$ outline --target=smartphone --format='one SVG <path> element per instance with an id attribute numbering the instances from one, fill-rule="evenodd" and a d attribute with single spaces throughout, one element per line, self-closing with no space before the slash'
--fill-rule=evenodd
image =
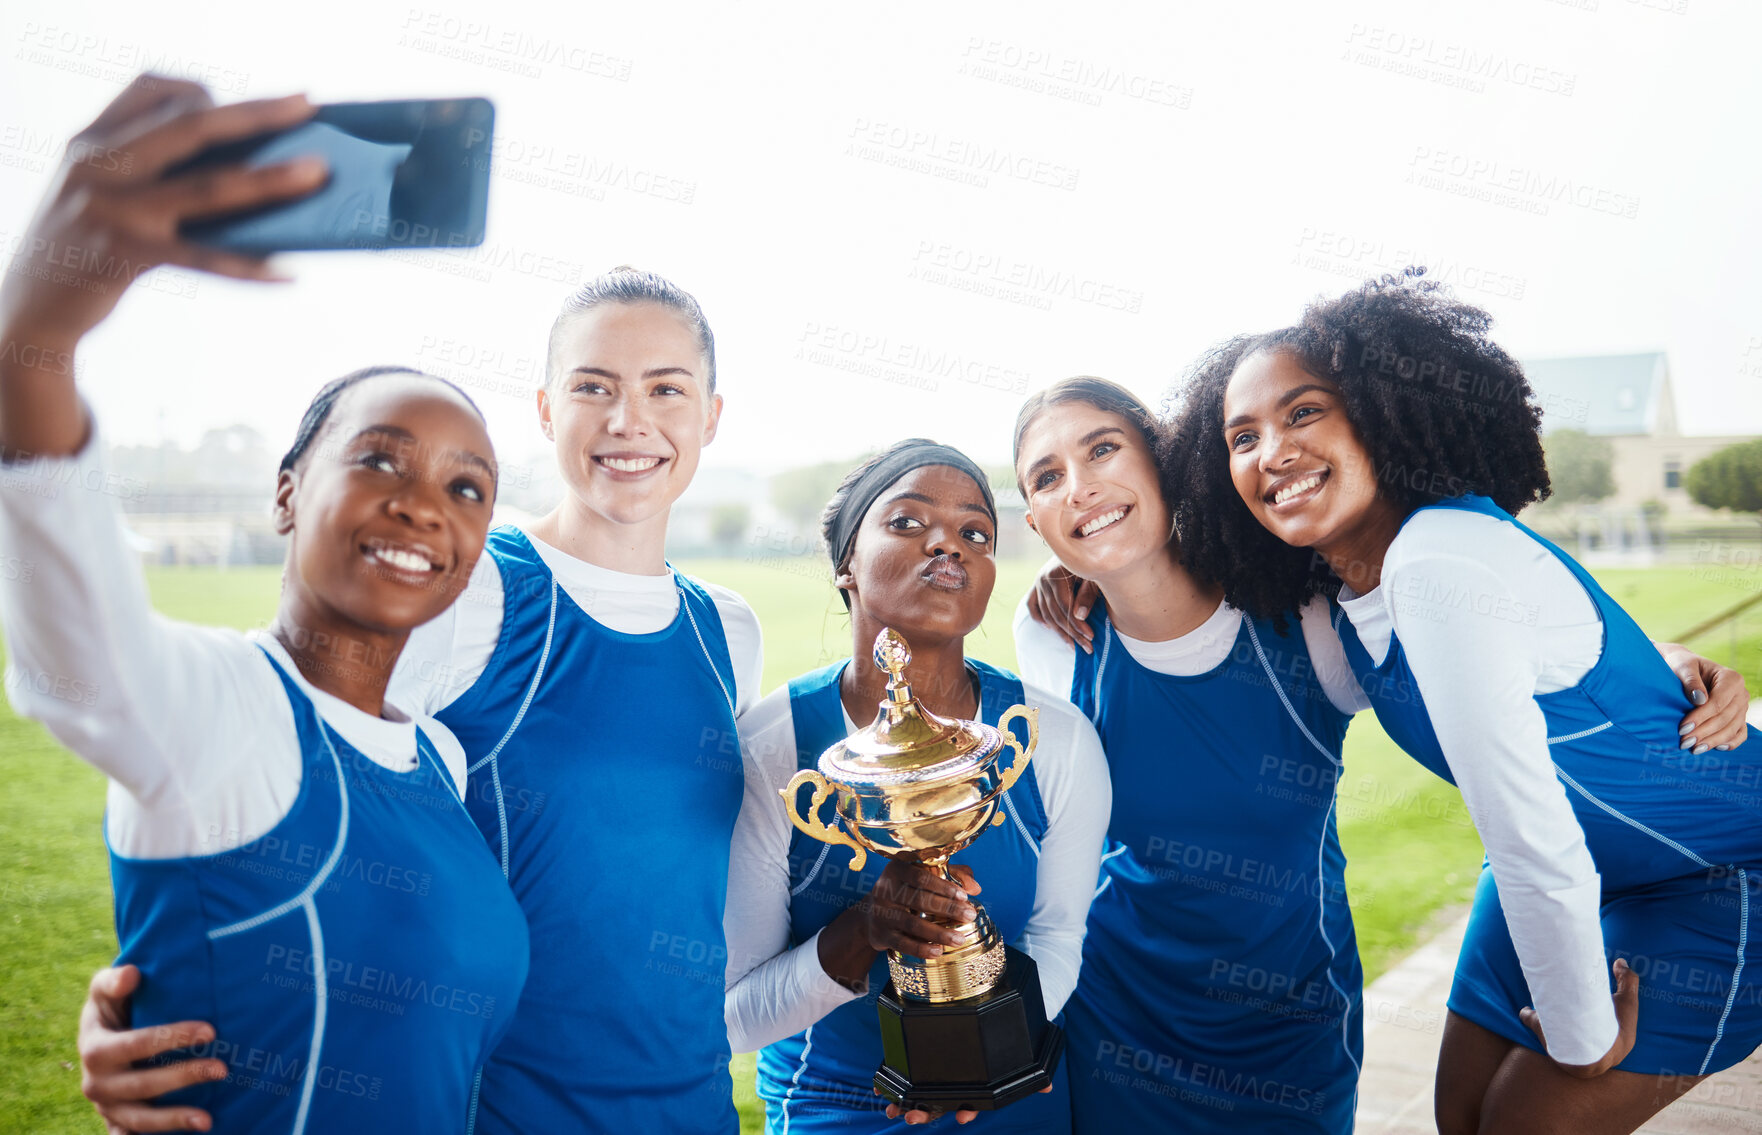
<path id="1" fill-rule="evenodd" d="M 485 98 L 325 104 L 310 120 L 290 129 L 214 146 L 166 171 L 167 177 L 199 169 L 234 164 L 261 166 L 313 154 L 326 159 L 330 172 L 326 186 L 304 198 L 264 208 L 187 222 L 179 230 L 187 240 L 252 255 L 287 251 L 479 246 L 484 240 L 494 108 Z"/>

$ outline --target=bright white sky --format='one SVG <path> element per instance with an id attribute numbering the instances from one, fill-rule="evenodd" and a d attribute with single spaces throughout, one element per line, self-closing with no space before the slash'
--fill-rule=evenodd
<path id="1" fill-rule="evenodd" d="M 289 260 L 299 282 L 281 290 L 175 277 L 139 289 L 89 343 L 83 379 L 112 442 L 191 441 L 205 428 L 244 420 L 281 446 L 319 383 L 368 362 L 413 363 L 472 383 L 505 461 L 533 460 L 539 444 L 530 395 L 551 316 L 574 281 L 624 261 L 664 272 L 699 296 L 717 333 L 726 418 L 707 464 L 775 470 L 923 434 L 1005 461 L 1020 392 L 1077 372 L 1112 376 L 1154 399 L 1204 347 L 1229 334 L 1289 323 L 1306 299 L 1418 259 L 1494 313 L 1502 342 L 1520 356 L 1668 351 L 1685 433 L 1762 432 L 1762 167 L 1756 142 L 1762 16 L 1752 0 L 1474 0 L 1450 5 L 1395 2 L 798 5 L 317 2 L 292 5 L 15 0 L 0 18 L 0 229 L 11 246 L 44 187 L 63 139 L 91 118 L 142 63 L 208 77 L 226 99 L 306 90 L 320 101 L 483 94 L 497 103 L 499 136 L 487 248 L 459 254 L 314 254 Z"/>

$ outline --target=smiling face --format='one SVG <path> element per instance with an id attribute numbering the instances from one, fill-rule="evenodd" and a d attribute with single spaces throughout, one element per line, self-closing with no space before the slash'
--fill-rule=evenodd
<path id="1" fill-rule="evenodd" d="M 437 616 L 462 592 L 484 544 L 497 486 L 493 450 L 482 421 L 459 394 L 433 379 L 415 375 L 386 375 L 365 380 L 343 391 L 310 449 L 278 481 L 274 515 L 278 532 L 291 535 L 286 586 L 301 591 L 299 607 L 379 632 L 406 631 Z"/>
<path id="2" fill-rule="evenodd" d="M 1027 497 L 1030 523 L 1065 567 L 1083 578 L 1103 580 L 1154 555 L 1165 555 L 1172 531 L 1172 515 L 1163 498 L 1156 460 L 1140 430 L 1124 416 L 1078 400 L 1048 405 L 1022 434 L 1017 473 Z"/>
<path id="3" fill-rule="evenodd" d="M 900 631 L 912 644 L 961 638 L 975 629 L 983 618 L 995 581 L 995 526 L 979 488 L 968 475 L 950 466 L 932 465 L 913 470 L 885 489 L 863 517 L 848 559 L 835 575 L 835 583 L 849 594 L 854 626 L 865 618 Z"/>
<path id="4" fill-rule="evenodd" d="M 1293 546 L 1315 548 L 1340 572 L 1342 561 L 1379 562 L 1401 519 L 1395 506 L 1379 495 L 1373 459 L 1350 420 L 1337 384 L 1309 373 L 1289 352 L 1260 351 L 1241 360 L 1224 393 L 1224 437 L 1233 485 L 1255 518 L 1276 537 Z"/>
<path id="5" fill-rule="evenodd" d="M 664 525 L 669 507 L 687 488 L 698 466 L 702 448 L 715 437 L 722 399 L 708 390 L 707 362 L 691 327 L 673 310 L 659 303 L 605 303 L 572 319 L 557 335 L 552 348 L 552 378 L 537 397 L 541 425 L 556 444 L 559 469 L 570 493 L 593 516 L 616 525 Z"/>

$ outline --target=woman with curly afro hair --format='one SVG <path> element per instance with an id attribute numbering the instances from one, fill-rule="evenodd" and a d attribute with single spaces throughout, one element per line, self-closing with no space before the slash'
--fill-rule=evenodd
<path id="1" fill-rule="evenodd" d="M 1762 937 L 1747 934 L 1750 906 L 1762 896 L 1762 798 L 1730 786 L 1762 783 L 1762 749 L 1728 752 L 1751 734 L 1728 714 L 1690 713 L 1678 734 L 1685 690 L 1632 619 L 1567 555 L 1511 517 L 1549 492 L 1536 400 L 1519 364 L 1488 337 L 1490 317 L 1410 270 L 1311 305 L 1293 328 L 1230 342 L 1203 361 L 1184 391 L 1170 443 L 1185 466 L 1176 512 L 1184 558 L 1198 572 L 1222 580 L 1228 600 L 1260 615 L 1289 611 L 1315 593 L 1333 593 L 1345 654 L 1389 735 L 1422 764 L 1458 786 L 1488 852 L 1450 998 L 1435 1097 L 1440 1131 L 1631 1131 L 1707 1075 L 1742 1061 L 1762 1040 Z"/>

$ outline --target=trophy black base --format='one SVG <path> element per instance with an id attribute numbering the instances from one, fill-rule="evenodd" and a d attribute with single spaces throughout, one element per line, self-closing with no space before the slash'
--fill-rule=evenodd
<path id="1" fill-rule="evenodd" d="M 1001 981 L 985 994 L 952 1002 L 931 1003 L 900 997 L 891 981 L 877 999 L 885 1058 L 873 1081 L 881 1095 L 907 1109 L 996 1110 L 1049 1086 L 1065 1045 L 1063 1030 L 1047 1021 L 1035 962 L 1025 954 L 1006 945 L 1006 967 Z"/>

